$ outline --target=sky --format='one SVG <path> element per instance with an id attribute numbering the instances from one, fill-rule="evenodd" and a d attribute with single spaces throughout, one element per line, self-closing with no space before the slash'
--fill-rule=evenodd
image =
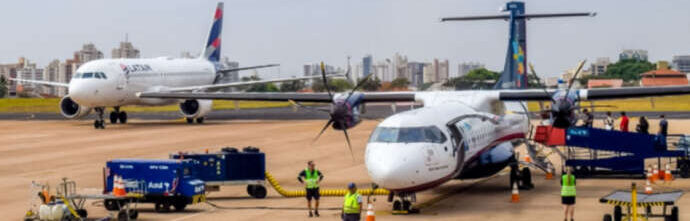
<path id="1" fill-rule="evenodd" d="M 461 1 L 439 0 L 234 0 L 225 2 L 222 55 L 239 62 L 242 67 L 276 62 L 282 65 L 278 68 L 259 71 L 264 75 L 301 76 L 303 64 L 321 61 L 338 66 L 345 67 L 347 55 L 352 56 L 353 65 L 367 54 L 372 54 L 375 61 L 391 58 L 397 52 L 407 56 L 410 61 L 428 62 L 435 58 L 450 60 L 451 72 L 456 72 L 459 62 L 482 62 L 491 70 L 502 70 L 507 45 L 508 25 L 505 21 L 439 22 L 440 17 L 497 14 L 506 1 L 492 0 Z M 91 42 L 109 58 L 112 50 L 128 35 L 131 42 L 142 51 L 142 57 L 178 56 L 184 51 L 199 53 L 205 41 L 217 1 L 149 0 L 145 1 L 135 0 L 112 1 L 96 0 L 23 1 L 4 1 L 0 10 L 0 63 L 16 62 L 18 57 L 23 56 L 43 67 L 53 59 L 66 60 L 85 43 Z M 592 62 L 598 57 L 610 57 L 614 62 L 622 49 L 647 49 L 651 60 L 671 60 L 673 55 L 690 54 L 690 0 L 652 0 L 526 0 L 526 13 L 584 12 L 597 11 L 597 17 L 535 19 L 528 21 L 527 59 L 541 75 L 555 75 L 574 67 L 582 58 Z"/>

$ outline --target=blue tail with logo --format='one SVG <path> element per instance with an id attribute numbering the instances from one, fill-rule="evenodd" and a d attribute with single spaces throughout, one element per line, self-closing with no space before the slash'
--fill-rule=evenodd
<path id="1" fill-rule="evenodd" d="M 216 9 L 214 13 L 213 22 L 210 30 L 208 35 L 208 39 L 203 49 L 201 54 L 201 58 L 203 58 L 213 62 L 217 62 L 220 60 L 221 44 L 222 23 L 223 19 L 223 2 L 219 2 Z"/>
<path id="2" fill-rule="evenodd" d="M 526 67 L 527 67 L 526 36 L 526 20 L 540 18 L 570 17 L 583 16 L 594 16 L 597 14 L 592 12 L 578 13 L 558 13 L 536 14 L 525 14 L 525 3 L 516 1 L 507 2 L 503 11 L 511 13 L 507 15 L 473 16 L 457 17 L 449 17 L 440 19 L 442 22 L 449 21 L 465 21 L 488 20 L 503 20 L 508 21 L 510 25 L 508 46 L 505 61 L 504 69 L 500 77 L 496 83 L 493 89 L 523 89 L 528 88 L 528 83 Z"/>

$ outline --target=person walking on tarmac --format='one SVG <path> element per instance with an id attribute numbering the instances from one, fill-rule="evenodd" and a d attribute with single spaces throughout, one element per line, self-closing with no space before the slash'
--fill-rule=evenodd
<path id="1" fill-rule="evenodd" d="M 665 115 L 661 114 L 663 115 L 660 115 L 659 130 L 659 135 L 663 135 L 665 138 L 668 134 L 668 122 L 665 118 Z"/>
<path id="2" fill-rule="evenodd" d="M 629 118 L 627 117 L 625 112 L 621 112 L 620 130 L 623 132 L 628 132 Z"/>
<path id="3" fill-rule="evenodd" d="M 594 119 L 593 113 L 589 112 L 589 110 L 585 108 L 583 111 L 584 116 L 583 123 L 584 123 L 583 126 L 588 127 L 593 127 L 593 123 Z"/>
<path id="4" fill-rule="evenodd" d="M 357 191 L 356 184 L 352 182 L 348 184 L 348 191 L 344 198 L 343 206 L 342 211 L 342 221 L 357 221 L 361 220 L 362 198 Z"/>
<path id="5" fill-rule="evenodd" d="M 637 132 L 640 133 L 648 134 L 649 124 L 647 120 L 646 121 L 646 117 L 642 116 L 639 118 L 639 122 L 636 129 Z"/>
<path id="6" fill-rule="evenodd" d="M 612 118 L 612 114 L 609 110 L 606 114 L 607 114 L 607 116 L 604 120 L 605 129 L 608 130 L 612 130 L 614 129 L 614 125 L 615 121 L 613 117 Z"/>
<path id="7" fill-rule="evenodd" d="M 564 209 L 565 221 L 568 221 L 568 217 L 570 217 L 570 221 L 574 221 L 574 208 L 576 196 L 576 180 L 574 175 L 572 175 L 571 168 L 566 168 L 567 173 L 562 176 L 561 183 L 562 189 L 561 187 L 562 204 L 564 205 Z"/>
<path id="8" fill-rule="evenodd" d="M 315 165 L 313 161 L 308 161 L 308 167 L 304 170 L 300 172 L 297 179 L 301 183 L 305 184 L 306 190 L 306 197 L 309 211 L 308 216 L 311 217 L 315 216 L 318 217 L 320 216 L 319 212 L 318 212 L 320 195 L 319 188 L 319 184 L 323 179 L 323 174 L 315 168 Z M 312 197 L 315 201 L 314 213 L 312 213 L 312 207 L 311 205 Z"/>

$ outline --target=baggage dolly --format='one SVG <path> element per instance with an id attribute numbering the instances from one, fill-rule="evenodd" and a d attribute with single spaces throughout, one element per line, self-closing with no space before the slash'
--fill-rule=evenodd
<path id="1" fill-rule="evenodd" d="M 638 220 L 647 220 L 650 218 L 662 218 L 666 221 L 679 221 L 679 214 L 678 207 L 674 206 L 676 201 L 683 195 L 683 191 L 677 190 L 668 192 L 652 193 L 653 194 L 637 193 L 634 182 L 631 190 L 617 190 L 601 198 L 600 197 L 600 202 L 605 204 L 614 205 L 613 215 L 609 214 L 605 214 L 603 220 L 606 221 L 610 221 L 633 220 L 633 216 L 639 218 Z M 662 214 L 652 214 L 652 207 L 662 207 Z M 645 210 L 644 214 L 638 213 L 637 208 L 642 206 Z M 627 208 L 626 213 L 623 213 L 622 206 Z M 670 213 L 667 213 L 669 207 L 671 206 Z"/>

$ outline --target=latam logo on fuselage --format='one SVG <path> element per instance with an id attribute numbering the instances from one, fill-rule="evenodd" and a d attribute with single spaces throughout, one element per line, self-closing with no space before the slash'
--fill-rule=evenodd
<path id="1" fill-rule="evenodd" d="M 152 71 L 152 69 L 149 65 L 145 64 L 136 64 L 128 65 L 120 64 L 121 69 L 127 74 L 131 73 L 138 72 Z"/>

